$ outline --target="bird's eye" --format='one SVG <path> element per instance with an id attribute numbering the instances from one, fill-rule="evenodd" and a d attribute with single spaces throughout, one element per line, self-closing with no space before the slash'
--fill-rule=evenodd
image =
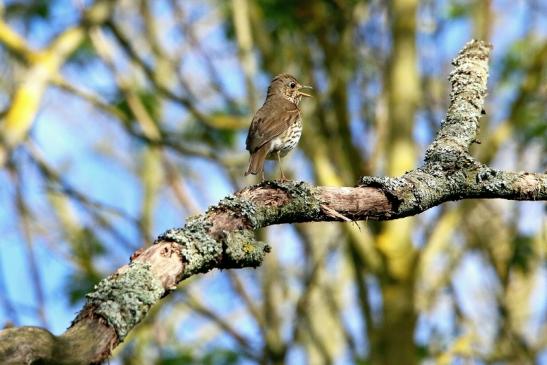
<path id="1" fill-rule="evenodd" d="M 289 85 L 290 87 L 294 89 L 296 87 L 296 83 L 295 82 L 291 82 Z"/>

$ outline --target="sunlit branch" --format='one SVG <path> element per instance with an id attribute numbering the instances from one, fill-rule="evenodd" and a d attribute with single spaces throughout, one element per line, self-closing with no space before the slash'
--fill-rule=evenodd
<path id="1" fill-rule="evenodd" d="M 85 38 L 86 32 L 89 26 L 100 24 L 109 16 L 113 2 L 108 0 L 98 0 L 85 11 L 81 24 L 66 29 L 57 36 L 44 48 L 38 51 L 31 51 L 22 38 L 18 36 L 4 23 L 0 22 L 0 42 L 4 42 L 9 50 L 17 56 L 21 56 L 29 63 L 28 68 L 14 93 L 9 107 L 2 122 L 2 132 L 0 136 L 0 166 L 8 160 L 10 151 L 26 137 L 33 123 L 44 93 L 48 86 L 50 81 L 55 77 L 66 60 L 80 45 Z"/>

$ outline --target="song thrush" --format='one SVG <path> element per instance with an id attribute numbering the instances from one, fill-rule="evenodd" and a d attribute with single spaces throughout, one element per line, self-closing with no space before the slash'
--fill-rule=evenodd
<path id="1" fill-rule="evenodd" d="M 280 74 L 273 78 L 268 89 L 264 104 L 255 114 L 251 123 L 246 140 L 246 148 L 250 153 L 249 167 L 244 175 L 261 173 L 264 181 L 264 159 L 278 159 L 282 181 L 285 179 L 280 159 L 296 146 L 301 136 L 303 126 L 301 112 L 298 106 L 303 96 L 312 96 L 301 91 L 303 89 L 312 87 L 302 85 L 292 76 L 288 74 Z"/>

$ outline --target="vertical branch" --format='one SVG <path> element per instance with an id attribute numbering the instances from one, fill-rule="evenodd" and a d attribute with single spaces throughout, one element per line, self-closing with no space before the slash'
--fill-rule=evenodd
<path id="1" fill-rule="evenodd" d="M 256 95 L 253 80 L 256 73 L 256 63 L 252 53 L 253 43 L 251 32 L 251 28 L 249 16 L 249 5 L 247 0 L 232 0 L 233 23 L 234 23 L 240 56 L 242 63 L 247 91 L 249 109 L 253 111 L 256 107 Z"/>
<path id="2" fill-rule="evenodd" d="M 2 253 L 0 250 L 0 302 L 4 308 L 4 312 L 8 320 L 6 323 L 0 323 L 0 330 L 11 325 L 19 325 L 19 315 L 17 310 L 17 306 L 12 302 L 9 296 L 4 278 L 6 273 L 3 268 L 2 261 Z"/>
<path id="3" fill-rule="evenodd" d="M 262 306 L 262 316 L 266 325 L 265 330 L 263 355 L 265 360 L 269 359 L 273 365 L 282 364 L 286 361 L 287 349 L 283 341 L 281 332 L 280 309 L 279 304 L 282 299 L 278 295 L 281 291 L 279 287 L 284 284 L 277 281 L 276 274 L 279 273 L 279 266 L 278 257 L 274 256 L 268 256 L 263 265 L 263 269 L 261 278 L 263 303 Z"/>
<path id="4" fill-rule="evenodd" d="M 20 175 L 20 171 L 10 168 L 10 171 L 15 188 L 15 202 L 18 215 L 20 218 L 20 228 L 26 247 L 27 262 L 31 277 L 31 282 L 33 289 L 35 298 L 37 302 L 37 313 L 43 327 L 47 327 L 48 323 L 46 313 L 46 304 L 43 286 L 35 251 L 33 236 L 31 230 L 29 215 L 31 214 L 28 209 L 25 203 L 22 190 L 22 181 Z"/>

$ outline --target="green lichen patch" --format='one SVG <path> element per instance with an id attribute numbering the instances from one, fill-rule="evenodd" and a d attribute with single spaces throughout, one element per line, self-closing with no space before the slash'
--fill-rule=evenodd
<path id="1" fill-rule="evenodd" d="M 474 188 L 477 192 L 486 194 L 507 196 L 512 194 L 516 190 L 513 185 L 516 180 L 517 174 L 508 174 L 502 171 L 490 168 L 486 166 L 483 166 L 476 171 Z"/>
<path id="2" fill-rule="evenodd" d="M 302 181 L 293 181 L 289 180 L 285 181 L 275 180 L 266 181 L 261 185 L 264 187 L 269 187 L 283 190 L 291 197 L 313 194 L 312 190 L 312 186 Z"/>
<path id="3" fill-rule="evenodd" d="M 210 209 L 206 214 L 192 217 L 183 228 L 171 229 L 162 234 L 156 241 L 170 241 L 181 245 L 181 253 L 185 267 L 181 277 L 183 279 L 198 273 L 204 273 L 214 268 L 256 267 L 261 264 L 264 256 L 271 248 L 264 243 L 256 241 L 253 232 L 249 230 L 239 230 L 231 232 L 223 232 L 216 237 L 211 236 L 212 223 L 208 220 L 208 216 L 214 211 L 231 212 L 236 216 L 246 215 L 256 226 L 261 222 L 260 215 L 252 203 L 238 197 L 227 197 L 216 206 Z"/>
<path id="4" fill-rule="evenodd" d="M 260 218 L 257 214 L 257 209 L 253 202 L 246 199 L 241 198 L 237 196 L 232 195 L 226 197 L 222 200 L 215 206 L 210 208 L 207 213 L 220 210 L 225 212 L 229 212 L 232 216 L 245 218 L 250 228 L 255 229 L 260 228 Z"/>
<path id="5" fill-rule="evenodd" d="M 106 319 L 109 325 L 114 328 L 121 342 L 130 330 L 145 317 L 151 306 L 157 302 L 161 298 L 165 291 L 160 281 L 151 273 L 149 264 L 138 262 L 132 262 L 127 270 L 120 274 L 116 274 L 104 279 L 96 285 L 93 292 L 87 294 L 87 305 L 95 308 L 94 312 Z"/>
<path id="6" fill-rule="evenodd" d="M 199 216 L 187 222 L 183 229 L 184 233 L 181 253 L 184 258 L 184 270 L 183 277 L 188 277 L 195 274 L 207 272 L 216 266 L 222 254 L 222 244 L 213 238 L 210 234 L 211 223 L 202 216 Z"/>
<path id="7" fill-rule="evenodd" d="M 457 195 L 462 182 L 465 178 L 465 173 L 462 171 L 455 171 L 448 173 L 440 166 L 428 166 L 411 171 L 398 178 L 364 176 L 361 181 L 363 186 L 377 187 L 387 194 L 393 204 L 394 214 L 393 218 L 397 218 L 415 214 L 423 211 L 442 202 L 449 200 Z"/>
<path id="8" fill-rule="evenodd" d="M 248 230 L 241 230 L 232 232 L 226 234 L 224 242 L 224 252 L 222 266 L 226 268 L 256 267 L 261 264 L 264 258 L 265 254 L 271 251 L 271 247 L 265 243 L 256 240 L 252 231 Z"/>
<path id="9" fill-rule="evenodd" d="M 252 189 L 271 188 L 283 191 L 287 195 L 287 199 L 280 204 L 260 204 L 260 202 L 255 202 L 237 195 L 226 197 L 215 206 L 210 208 L 206 214 L 219 211 L 230 214 L 238 218 L 243 218 L 247 223 L 245 227 L 254 230 L 273 223 L 295 222 L 304 220 L 309 221 L 318 219 L 321 215 L 321 203 L 316 196 L 314 187 L 304 182 L 284 181 L 267 181 L 247 189 Z"/>
<path id="10" fill-rule="evenodd" d="M 195 274 L 207 272 L 216 266 L 222 255 L 222 243 L 214 239 L 210 234 L 211 222 L 207 220 L 205 215 L 199 215 L 190 218 L 187 223 L 183 228 L 177 228 L 168 230 L 157 238 L 156 242 L 163 241 L 167 241 L 174 242 L 181 245 L 181 255 L 183 256 L 184 270 L 182 274 L 182 278 L 186 278 Z"/>
<path id="11" fill-rule="evenodd" d="M 322 202 L 318 198 L 314 187 L 302 181 L 266 181 L 263 186 L 279 189 L 285 192 L 289 199 L 286 203 L 279 206 L 264 206 L 259 208 L 258 212 L 262 220 L 262 225 L 267 225 L 273 223 L 295 222 L 302 221 L 311 221 L 318 220 L 321 216 L 321 206 Z"/>
<path id="12" fill-rule="evenodd" d="M 177 243 L 182 245 L 185 241 L 184 234 L 185 234 L 184 229 L 180 228 L 174 228 L 168 230 L 162 234 L 158 236 L 154 242 L 154 244 L 158 243 L 159 242 L 164 242 L 164 241 Z"/>

